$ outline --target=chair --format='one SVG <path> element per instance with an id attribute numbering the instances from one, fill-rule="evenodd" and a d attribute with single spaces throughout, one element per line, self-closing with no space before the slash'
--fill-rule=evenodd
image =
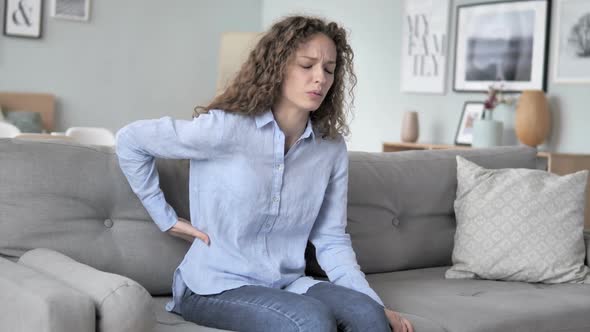
<path id="1" fill-rule="evenodd" d="M 115 146 L 115 137 L 113 133 L 109 130 L 105 128 L 93 127 L 71 127 L 66 130 L 65 135 L 74 138 L 78 142 L 82 144 L 95 145 Z"/>
<path id="2" fill-rule="evenodd" d="M 0 138 L 12 138 L 20 134 L 21 132 L 18 127 L 6 122 L 0 121 Z"/>

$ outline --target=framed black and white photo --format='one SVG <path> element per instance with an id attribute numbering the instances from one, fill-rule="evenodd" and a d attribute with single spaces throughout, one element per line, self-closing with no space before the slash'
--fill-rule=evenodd
<path id="1" fill-rule="evenodd" d="M 548 37 L 550 14 L 550 0 L 521 0 L 519 1 L 506 1 L 458 6 L 457 11 L 454 80 L 454 91 L 479 91 L 484 92 L 493 84 L 503 84 L 505 92 L 518 92 L 529 89 L 538 90 L 546 90 L 547 54 Z"/>
<path id="2" fill-rule="evenodd" d="M 557 4 L 557 22 L 556 41 L 554 46 L 553 77 L 553 81 L 557 83 L 590 83 L 590 0 L 560 0 Z"/>
<path id="3" fill-rule="evenodd" d="M 446 66 L 448 47 L 448 20 L 450 4 L 450 0 L 404 0 L 403 5 L 404 10 L 402 22 L 401 69 L 401 91 L 406 92 L 426 93 L 445 94 Z"/>
<path id="4" fill-rule="evenodd" d="M 484 111 L 484 103 L 482 102 L 467 101 L 465 102 L 455 137 L 455 145 L 462 145 L 471 146 L 473 139 L 473 127 L 476 120 L 482 119 Z"/>
<path id="5" fill-rule="evenodd" d="M 90 0 L 52 0 L 51 11 L 51 16 L 55 18 L 62 19 L 82 21 L 88 21 L 90 14 Z"/>
<path id="6" fill-rule="evenodd" d="M 43 5 L 42 0 L 5 0 L 4 7 L 4 28 L 3 33 L 7 36 L 31 38 L 41 38 L 42 28 L 42 17 Z"/>

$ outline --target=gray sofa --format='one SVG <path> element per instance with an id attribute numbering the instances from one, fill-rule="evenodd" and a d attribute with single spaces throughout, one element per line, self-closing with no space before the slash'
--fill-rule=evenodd
<path id="1" fill-rule="evenodd" d="M 164 304 L 169 299 L 173 271 L 188 248 L 188 244 L 159 231 L 131 190 L 118 166 L 116 156 L 111 148 L 74 145 L 70 143 L 0 139 L 0 331 L 130 331 L 129 318 L 147 314 L 128 311 L 139 306 L 127 303 L 128 297 L 140 298 L 148 292 L 149 314 L 155 317 L 154 331 L 215 331 L 185 321 L 179 316 L 164 311 Z M 444 273 L 451 263 L 455 223 L 453 209 L 456 186 L 455 154 L 459 154 L 487 168 L 535 167 L 535 149 L 521 147 L 503 147 L 483 150 L 418 151 L 397 153 L 374 153 L 350 152 L 348 228 L 360 264 L 372 286 L 388 306 L 403 313 L 414 325 L 417 332 L 545 331 L 590 331 L 590 285 L 572 284 L 551 285 L 479 280 L 445 280 Z M 179 160 L 157 160 L 162 188 L 169 202 L 181 217 L 188 218 L 188 162 Z M 313 246 L 307 250 L 308 273 L 321 277 L 323 273 L 313 258 Z M 40 252 L 34 248 L 47 248 L 63 254 L 66 258 Z M 587 252 L 590 235 L 586 234 Z M 114 301 L 107 306 L 106 297 Z M 135 289 L 125 293 L 120 289 Z"/>

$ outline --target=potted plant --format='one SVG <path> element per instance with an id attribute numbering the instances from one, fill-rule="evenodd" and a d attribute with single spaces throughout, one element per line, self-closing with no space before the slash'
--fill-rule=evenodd
<path id="1" fill-rule="evenodd" d="M 511 145 L 510 139 L 513 135 L 515 142 L 514 127 L 514 112 L 512 108 L 513 100 L 505 97 L 502 91 L 502 84 L 498 87 L 493 85 L 489 87 L 486 100 L 484 102 L 484 110 L 482 118 L 474 123 L 474 133 L 472 147 L 488 147 L 502 145 Z M 512 121 L 506 127 L 504 123 L 508 117 L 512 117 Z M 493 113 L 502 112 L 502 116 L 494 119 Z M 507 134 L 503 132 L 508 131 Z"/>

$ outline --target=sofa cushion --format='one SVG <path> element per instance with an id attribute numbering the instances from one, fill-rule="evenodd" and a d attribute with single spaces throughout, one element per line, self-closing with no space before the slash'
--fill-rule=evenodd
<path id="1" fill-rule="evenodd" d="M 189 246 L 188 242 L 173 237 L 160 231 L 151 219 L 120 170 L 115 152 L 111 147 L 87 146 L 67 142 L 29 141 L 13 139 L 0 139 L 0 220 L 2 224 L 0 235 L 0 256 L 14 260 L 27 251 L 36 248 L 49 248 L 63 253 L 79 262 L 101 270 L 125 276 L 137 281 L 153 295 L 166 295 L 171 293 L 173 271 L 180 263 Z M 190 220 L 188 198 L 188 160 L 157 160 L 161 186 L 168 201 L 180 217 Z"/>
<path id="2" fill-rule="evenodd" d="M 562 176 L 539 170 L 515 169 L 488 170 L 461 157 L 457 157 L 457 169 L 458 185 L 455 206 L 457 226 L 453 256 L 453 265 L 446 273 L 447 278 L 475 278 L 548 283 L 575 282 L 590 282 L 590 269 L 584 265 L 586 253 L 583 234 L 584 220 L 585 193 L 588 171 L 582 171 Z"/>
<path id="3" fill-rule="evenodd" d="M 88 294 L 93 301 L 97 311 L 97 331 L 104 332 L 123 332 L 150 331 L 155 325 L 155 316 L 152 310 L 152 300 L 150 294 L 140 285 L 131 279 L 111 273 L 102 272 L 84 264 L 79 263 L 68 257 L 55 251 L 47 249 L 34 249 L 21 256 L 19 263 L 39 271 L 56 279 L 83 293 Z"/>
<path id="4" fill-rule="evenodd" d="M 444 275 L 448 267 L 431 268 L 367 275 L 368 281 L 387 306 L 398 311 L 418 316 L 440 326 L 447 332 L 485 332 L 508 331 L 528 332 L 551 331 L 584 332 L 590 331 L 590 284 L 537 284 L 517 282 L 465 279 L 445 279 Z"/>
<path id="5" fill-rule="evenodd" d="M 352 244 L 361 267 L 365 273 L 389 272 L 399 270 L 425 267 L 450 265 L 454 237 L 455 225 L 453 204 L 457 185 L 456 174 L 456 155 L 465 156 L 489 168 L 504 168 L 508 167 L 531 168 L 536 167 L 536 150 L 528 147 L 500 147 L 491 149 L 476 149 L 398 152 L 388 153 L 349 152 L 348 220 L 347 231 L 351 236 Z M 309 248 L 306 255 L 309 260 L 308 273 L 317 276 L 323 274 L 313 258 L 313 248 Z"/>
<path id="6" fill-rule="evenodd" d="M 62 282 L 32 268 L 1 258 L 0 260 L 0 331 L 71 332 L 95 332 L 95 306 L 88 295 L 72 288 Z"/>

